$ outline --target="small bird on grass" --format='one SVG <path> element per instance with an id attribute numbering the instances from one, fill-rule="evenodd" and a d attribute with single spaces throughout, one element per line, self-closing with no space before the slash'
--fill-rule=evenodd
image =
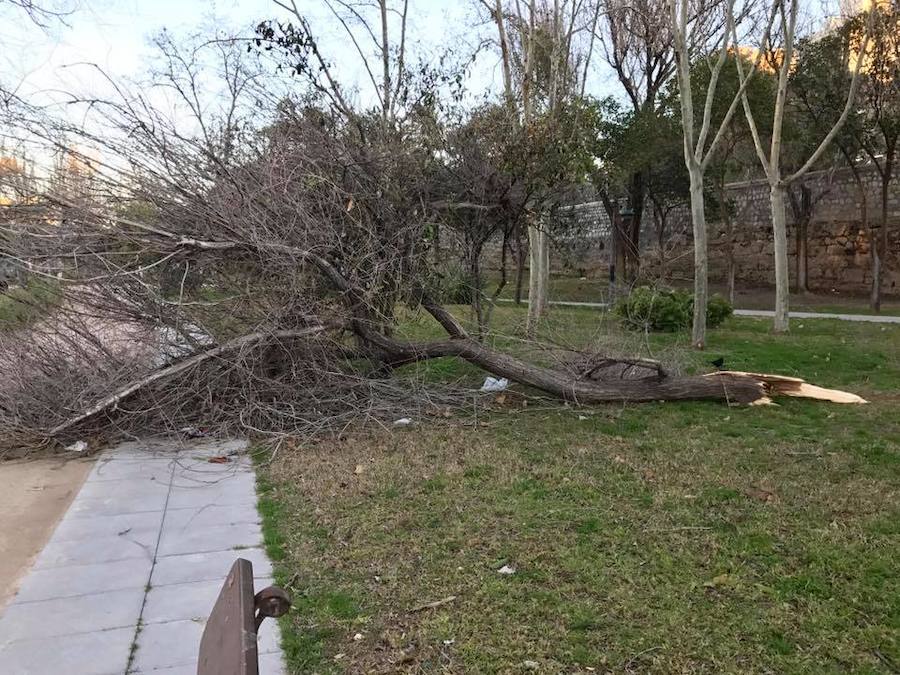
<path id="1" fill-rule="evenodd" d="M 718 357 L 709 363 L 718 369 L 718 370 L 722 370 L 724 366 L 725 362 L 724 357 Z"/>

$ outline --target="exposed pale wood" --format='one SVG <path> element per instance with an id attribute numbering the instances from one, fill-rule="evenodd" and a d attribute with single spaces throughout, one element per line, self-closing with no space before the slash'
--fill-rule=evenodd
<path id="1" fill-rule="evenodd" d="M 845 404 L 863 404 L 869 402 L 858 395 L 848 392 L 825 388 L 804 382 L 796 389 L 788 388 L 778 392 L 783 395 L 789 396 L 816 399 Z"/>
<path id="2" fill-rule="evenodd" d="M 706 375 L 711 378 L 723 377 L 746 377 L 760 382 L 764 387 L 768 395 L 752 402 L 751 405 L 764 405 L 772 403 L 771 396 L 785 396 L 807 398 L 845 404 L 863 404 L 869 402 L 856 394 L 840 390 L 830 389 L 811 384 L 800 378 L 774 374 L 756 373 L 740 371 L 720 371 Z"/>

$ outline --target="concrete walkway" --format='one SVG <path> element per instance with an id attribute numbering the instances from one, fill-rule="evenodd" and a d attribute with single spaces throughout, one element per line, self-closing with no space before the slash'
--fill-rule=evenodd
<path id="1" fill-rule="evenodd" d="M 837 313 L 790 311 L 790 317 L 800 319 L 832 319 L 856 322 L 865 322 L 895 324 L 900 324 L 900 316 L 851 314 Z M 570 307 L 601 309 L 608 309 L 610 304 L 606 303 L 571 301 L 549 301 L 550 305 Z M 774 311 L 766 310 L 734 309 L 734 315 L 739 316 L 774 318 Z M 498 302 L 510 303 L 515 301 L 509 299 L 501 298 Z M 522 301 L 527 304 L 529 300 Z"/>
<path id="2" fill-rule="evenodd" d="M 832 319 L 855 322 L 887 323 L 888 324 L 900 324 L 900 316 L 874 315 L 810 312 L 790 311 L 790 318 L 795 319 Z M 757 317 L 774 318 L 774 312 L 770 310 L 755 310 L 735 309 L 734 314 L 738 316 Z"/>
<path id="3" fill-rule="evenodd" d="M 164 442 L 127 443 L 103 454 L 0 620 L 0 672 L 21 675 L 116 675 L 146 673 L 161 675 L 194 675 L 202 628 L 234 559 L 242 557 L 252 561 L 257 588 L 270 584 L 271 566 L 265 555 L 256 504 L 255 477 L 250 461 L 239 453 L 245 446 L 239 442 L 197 442 L 186 447 Z M 278 625 L 267 620 L 260 630 L 260 674 L 267 675 L 283 673 Z M 228 457 L 227 463 L 210 463 L 209 457 Z"/>

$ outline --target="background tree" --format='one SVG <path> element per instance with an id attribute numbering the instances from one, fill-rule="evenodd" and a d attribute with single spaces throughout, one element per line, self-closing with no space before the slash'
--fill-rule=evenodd
<path id="1" fill-rule="evenodd" d="M 561 110 L 583 95 L 583 86 L 593 47 L 592 34 L 598 15 L 589 6 L 577 0 L 529 0 L 525 2 L 510 2 L 481 0 L 497 30 L 504 87 L 504 98 L 510 115 L 525 131 L 523 138 L 530 138 L 536 125 L 552 128 L 562 116 Z M 550 238 L 539 202 L 530 204 L 526 217 L 529 247 L 529 304 L 527 324 L 528 333 L 533 334 L 547 307 L 548 298 Z M 561 145 L 565 144 L 566 131 L 561 128 L 557 131 Z"/>
<path id="2" fill-rule="evenodd" d="M 860 134 L 860 146 L 880 177 L 880 196 L 878 233 L 871 241 L 873 268 L 871 304 L 875 311 L 880 311 L 883 271 L 888 252 L 889 211 L 888 206 L 890 188 L 894 179 L 900 134 L 900 6 L 895 2 L 874 2 L 868 17 L 861 15 L 852 18 L 845 27 L 850 43 L 850 50 L 863 72 L 860 87 L 860 99 L 864 112 L 864 133 Z"/>
<path id="3" fill-rule="evenodd" d="M 694 257 L 694 291 L 692 343 L 696 348 L 704 349 L 706 336 L 706 314 L 708 299 L 708 238 L 704 193 L 704 175 L 729 125 L 761 58 L 760 54 L 732 98 L 719 123 L 713 128 L 713 112 L 719 76 L 728 59 L 732 36 L 737 34 L 733 0 L 729 0 L 723 6 L 722 28 L 713 42 L 708 64 L 710 74 L 705 93 L 702 116 L 695 117 L 693 97 L 694 83 L 691 74 L 691 53 L 689 49 L 688 36 L 698 31 L 695 25 L 709 20 L 686 0 L 671 4 L 671 22 L 677 61 L 676 74 L 678 86 L 684 143 L 684 159 L 689 175 Z M 774 16 L 773 11 L 766 26 L 764 40 L 769 34 Z M 711 130 L 716 131 L 706 147 Z"/>
<path id="4" fill-rule="evenodd" d="M 636 280 L 627 273 L 630 260 L 632 273 L 635 269 L 625 229 L 632 223 L 625 223 L 619 211 L 630 207 L 631 201 L 619 197 L 628 194 L 636 174 L 640 174 L 643 194 L 649 204 L 658 243 L 663 242 L 669 211 L 687 201 L 685 185 L 687 178 L 682 159 L 682 143 L 677 119 L 669 108 L 663 105 L 637 114 L 629 107 L 624 107 L 611 96 L 598 103 L 601 111 L 596 155 L 597 165 L 593 172 L 593 181 L 612 225 L 612 247 L 610 265 L 610 297 L 614 298 Z"/>
<path id="5" fill-rule="evenodd" d="M 883 270 L 882 263 L 885 256 L 888 219 L 882 207 L 878 225 L 874 225 L 870 217 L 868 187 L 865 176 L 866 170 L 873 170 L 879 175 L 882 195 L 888 190 L 893 176 L 893 165 L 897 142 L 896 94 L 892 96 L 891 87 L 896 87 L 897 73 L 890 74 L 890 65 L 898 61 L 890 57 L 891 48 L 896 50 L 896 25 L 890 30 L 891 15 L 896 22 L 896 11 L 885 5 L 876 5 L 875 18 L 871 25 L 870 55 L 863 60 L 858 104 L 854 107 L 840 131 L 834 138 L 834 145 L 853 177 L 860 209 L 860 221 L 868 241 L 872 270 L 870 305 L 875 309 L 880 308 Z M 821 134 L 833 124 L 838 115 L 839 103 L 850 85 L 853 65 L 859 61 L 860 34 L 864 29 L 865 15 L 850 18 L 825 36 L 805 42 L 792 77 L 793 100 L 800 120 L 799 125 Z M 874 77 L 869 68 L 877 63 L 881 73 Z"/>
<path id="6" fill-rule="evenodd" d="M 772 128 L 769 149 L 765 150 L 760 132 L 746 92 L 742 94 L 743 107 L 757 154 L 770 188 L 770 199 L 774 246 L 776 289 L 774 327 L 775 332 L 786 332 L 789 327 L 789 294 L 790 288 L 787 244 L 786 193 L 788 186 L 806 174 L 816 163 L 838 133 L 850 114 L 858 88 L 861 60 L 857 62 L 841 114 L 815 149 L 797 170 L 785 176 L 782 167 L 782 150 L 790 74 L 795 61 L 795 50 L 797 39 L 799 0 L 776 0 L 772 5 L 782 45 L 776 53 L 768 30 L 761 41 L 760 52 L 772 54 L 771 60 L 777 67 L 777 86 L 772 118 Z M 741 60 L 735 61 L 742 87 L 747 78 Z M 860 51 L 865 52 L 868 41 L 868 30 L 862 40 Z"/>
<path id="7" fill-rule="evenodd" d="M 624 92 L 628 106 L 636 119 L 646 115 L 651 119 L 660 106 L 661 95 L 676 69 L 675 35 L 671 19 L 670 4 L 653 0 L 596 0 L 599 13 L 597 36 L 602 56 L 615 75 Z M 635 166 L 624 186 L 632 216 L 628 221 L 626 231 L 615 225 L 620 222 L 616 212 L 608 214 L 613 225 L 614 249 L 623 251 L 628 269 L 619 269 L 618 274 L 625 280 L 635 280 L 639 274 L 640 260 L 640 235 L 647 196 L 647 183 L 651 165 Z M 691 3 L 692 29 L 685 37 L 687 51 L 693 54 L 697 47 L 707 45 L 715 29 L 714 13 L 707 10 L 716 3 L 704 2 Z M 605 195 L 604 203 L 613 204 L 612 195 Z"/>
<path id="8" fill-rule="evenodd" d="M 706 173 L 709 186 L 707 209 L 712 218 L 722 223 L 725 239 L 723 243 L 725 262 L 726 291 L 729 302 L 734 305 L 736 266 L 734 243 L 734 220 L 736 213 L 736 206 L 726 190 L 726 185 L 731 181 L 746 178 L 747 171 L 757 164 L 746 120 L 742 115 L 732 115 L 727 124 L 723 122 L 733 99 L 740 94 L 740 84 L 734 62 L 736 58 L 743 58 L 747 69 L 753 68 L 753 62 L 732 48 L 727 57 L 727 62 L 720 72 L 717 83 L 717 95 L 714 100 L 711 116 L 713 127 L 722 127 L 723 133 L 719 143 L 712 155 Z M 761 61 L 754 76 L 746 86 L 747 97 L 765 136 L 769 133 L 766 113 L 772 109 L 774 99 L 775 83 L 771 73 Z M 695 100 L 701 100 L 708 90 L 711 73 L 708 63 L 705 59 L 700 59 L 691 66 L 691 77 Z"/>

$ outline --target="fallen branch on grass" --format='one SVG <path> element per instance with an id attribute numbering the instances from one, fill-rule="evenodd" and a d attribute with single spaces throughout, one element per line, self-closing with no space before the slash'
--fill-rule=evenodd
<path id="1" fill-rule="evenodd" d="M 410 610 L 411 613 L 416 613 L 430 609 L 434 609 L 445 605 L 455 601 L 458 596 L 453 595 L 442 599 L 431 602 L 415 607 Z"/>
<path id="2" fill-rule="evenodd" d="M 114 408 L 120 402 L 141 389 L 161 380 L 167 379 L 198 365 L 203 362 L 258 343 L 264 340 L 277 340 L 307 338 L 324 332 L 328 327 L 324 325 L 316 325 L 304 329 L 275 331 L 270 333 L 252 333 L 235 339 L 213 348 L 200 352 L 133 382 L 111 395 L 104 398 L 83 412 L 51 429 L 47 434 L 51 437 L 57 437 L 74 426 L 89 419 L 106 410 Z"/>
<path id="3" fill-rule="evenodd" d="M 767 404 L 776 395 L 801 396 L 845 403 L 866 401 L 857 396 L 811 385 L 798 378 L 742 372 L 720 371 L 707 376 L 671 377 L 658 363 L 632 359 L 601 359 L 604 367 L 624 366 L 617 377 L 586 379 L 572 373 L 536 365 L 494 349 L 470 337 L 462 325 L 450 312 L 423 293 L 419 293 L 421 306 L 446 330 L 449 338 L 424 342 L 403 341 L 392 337 L 370 320 L 370 311 L 361 300 L 364 296 L 336 267 L 319 255 L 304 251 L 304 258 L 313 264 L 344 295 L 348 319 L 328 324 L 313 317 L 307 318 L 313 325 L 303 329 L 251 333 L 218 346 L 201 351 L 135 381 L 99 401 L 83 412 L 52 428 L 47 435 L 57 437 L 106 410 L 115 409 L 121 401 L 150 385 L 184 372 L 206 361 L 278 340 L 310 338 L 330 329 L 351 332 L 376 361 L 390 367 L 444 357 L 457 357 L 483 368 L 487 372 L 577 404 L 690 400 L 719 400 L 731 404 Z M 635 367 L 652 368 L 649 375 L 624 377 L 624 373 Z M 229 242 L 217 242 L 223 250 Z"/>

